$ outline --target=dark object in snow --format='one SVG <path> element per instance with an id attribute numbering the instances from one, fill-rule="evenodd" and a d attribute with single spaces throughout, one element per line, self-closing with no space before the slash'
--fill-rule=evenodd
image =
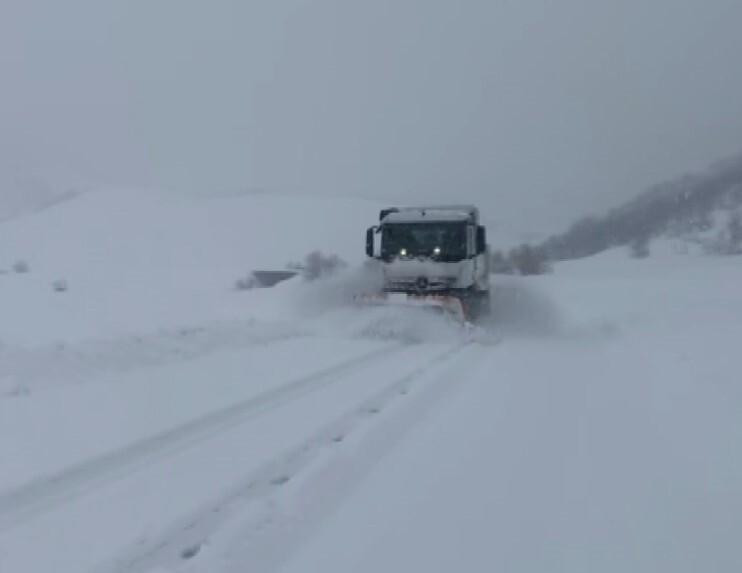
<path id="1" fill-rule="evenodd" d="M 68 285 L 67 281 L 63 279 L 59 279 L 59 280 L 54 281 L 52 285 L 54 291 L 57 292 L 66 292 L 68 289 Z"/>
<path id="2" fill-rule="evenodd" d="M 291 478 L 289 477 L 291 476 L 284 475 L 280 475 L 270 480 L 270 484 L 274 486 L 281 486 L 289 482 Z"/>
<path id="3" fill-rule="evenodd" d="M 248 290 L 254 288 L 269 288 L 274 286 L 279 283 L 294 277 L 298 274 L 297 271 L 289 270 L 273 270 L 269 271 L 254 271 L 247 277 L 236 280 L 235 287 L 239 290 Z"/>
<path id="4" fill-rule="evenodd" d="M 303 262 L 292 262 L 288 263 L 286 268 L 299 274 L 307 281 L 313 281 L 320 278 L 330 276 L 340 269 L 347 267 L 347 263 L 335 254 L 326 255 L 319 251 L 313 251 L 306 256 Z"/>
<path id="5" fill-rule="evenodd" d="M 279 283 L 294 277 L 298 272 L 291 270 L 272 270 L 270 271 L 254 271 L 253 275 L 257 281 L 259 287 L 272 287 Z"/>
<path id="6" fill-rule="evenodd" d="M 29 273 L 30 268 L 27 262 L 23 260 L 18 260 L 13 264 L 12 268 L 15 273 L 20 274 Z"/>
<path id="7" fill-rule="evenodd" d="M 202 548 L 202 544 L 201 543 L 185 548 L 181 553 L 181 559 L 188 560 L 193 558 L 199 554 Z"/>

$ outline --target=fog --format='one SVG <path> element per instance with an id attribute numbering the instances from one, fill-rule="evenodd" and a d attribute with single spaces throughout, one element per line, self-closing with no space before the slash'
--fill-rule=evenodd
<path id="1" fill-rule="evenodd" d="M 500 225 L 525 231 L 554 230 L 585 213 L 616 204 L 654 182 L 685 173 L 742 150 L 741 3 L 736 0 L 668 0 L 612 2 L 581 0 L 515 2 L 509 1 L 378 0 L 366 2 L 335 0 L 193 1 L 3 0 L 0 10 L 0 168 L 20 169 L 27 177 L 208 192 L 242 189 L 379 198 L 394 202 L 474 200 Z"/>

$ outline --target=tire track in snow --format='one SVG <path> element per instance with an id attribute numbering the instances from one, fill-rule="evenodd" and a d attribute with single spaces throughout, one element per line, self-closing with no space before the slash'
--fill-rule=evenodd
<path id="1" fill-rule="evenodd" d="M 144 547 L 131 548 L 113 562 L 101 568 L 100 572 L 131 573 L 143 573 L 162 569 L 168 571 L 175 570 L 198 558 L 211 536 L 248 504 L 268 498 L 310 466 L 315 459 L 328 449 L 342 443 L 354 430 L 382 412 L 396 399 L 410 394 L 415 382 L 430 374 L 438 372 L 453 361 L 470 343 L 465 343 L 452 347 L 438 356 L 401 377 L 394 379 L 350 411 L 331 422 L 302 443 L 254 471 L 221 498 L 187 519 L 177 523 L 170 529 Z M 263 519 L 259 529 L 272 520 Z"/>
<path id="2" fill-rule="evenodd" d="M 346 380 L 345 375 L 380 357 L 405 350 L 405 345 L 391 344 L 304 376 L 235 404 L 208 414 L 129 445 L 89 459 L 50 475 L 41 477 L 22 485 L 0 493 L 0 532 L 35 515 L 52 509 L 161 459 L 170 456 L 289 402 L 330 385 Z"/>

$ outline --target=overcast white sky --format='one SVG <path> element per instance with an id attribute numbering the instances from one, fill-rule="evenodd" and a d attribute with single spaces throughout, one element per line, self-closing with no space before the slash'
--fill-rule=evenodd
<path id="1" fill-rule="evenodd" d="M 459 2 L 444 0 L 0 0 L 0 153 L 40 173 L 69 173 L 107 183 L 213 190 L 245 188 L 382 197 L 401 202 L 471 200 L 516 225 L 557 227 L 582 214 L 614 204 L 653 183 L 742 151 L 742 3 L 738 0 L 463 0 Z"/>

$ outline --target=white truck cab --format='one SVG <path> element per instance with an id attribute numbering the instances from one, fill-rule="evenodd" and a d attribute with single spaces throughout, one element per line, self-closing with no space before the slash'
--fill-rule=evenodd
<path id="1" fill-rule="evenodd" d="M 378 225 L 367 229 L 366 250 L 368 256 L 377 259 L 382 263 L 385 293 L 403 293 L 420 298 L 425 296 L 454 297 L 460 300 L 467 318 L 475 318 L 487 313 L 489 306 L 489 259 L 485 227 L 480 224 L 478 208 L 467 205 L 448 206 L 394 207 L 381 210 Z"/>

